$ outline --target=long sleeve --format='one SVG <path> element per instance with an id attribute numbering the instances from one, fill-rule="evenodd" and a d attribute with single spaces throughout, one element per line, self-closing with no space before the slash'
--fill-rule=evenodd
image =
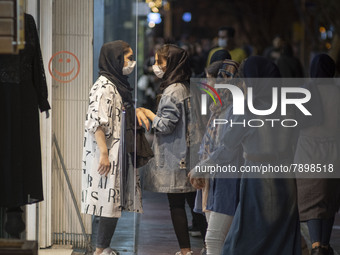
<path id="1" fill-rule="evenodd" d="M 51 109 L 50 105 L 48 101 L 48 93 L 46 79 L 43 62 L 40 46 L 39 39 L 34 19 L 31 15 L 26 14 L 25 16 L 27 21 L 25 25 L 28 30 L 29 38 L 26 38 L 33 41 L 34 46 L 34 50 L 33 69 L 33 84 L 35 88 L 37 95 L 38 100 L 39 108 L 41 112 Z"/>
<path id="2" fill-rule="evenodd" d="M 114 103 L 114 91 L 113 87 L 109 84 L 101 85 L 103 84 L 95 84 L 90 91 L 89 104 L 85 125 L 85 127 L 89 132 L 94 134 L 99 126 L 103 129 L 106 137 L 111 137 L 113 133 L 114 126 L 113 122 L 115 117 L 115 114 L 117 110 Z"/>
<path id="3" fill-rule="evenodd" d="M 239 125 L 231 127 L 230 124 L 232 122 L 242 122 L 242 116 L 236 115 L 231 115 L 232 107 L 227 112 L 226 120 L 227 119 L 229 124 L 219 124 L 225 126 L 221 127 L 215 127 L 221 129 L 221 130 L 215 139 L 218 140 L 217 144 L 212 152 L 203 160 L 194 167 L 198 169 L 203 166 L 227 165 L 233 162 L 239 153 L 239 149 L 247 131 L 245 127 Z M 196 172 L 194 176 L 197 177 L 209 175 L 209 173 L 202 173 Z"/>
<path id="4" fill-rule="evenodd" d="M 157 114 L 154 119 L 152 125 L 152 127 L 156 129 L 159 133 L 168 134 L 172 133 L 176 126 L 176 124 L 179 120 L 182 114 L 180 106 L 177 104 L 175 98 L 171 96 L 162 96 L 162 97 L 159 104 Z"/>

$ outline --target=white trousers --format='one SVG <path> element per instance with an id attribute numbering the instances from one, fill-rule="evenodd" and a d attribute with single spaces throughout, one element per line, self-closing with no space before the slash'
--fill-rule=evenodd
<path id="1" fill-rule="evenodd" d="M 215 212 L 211 211 L 207 211 L 209 212 L 205 212 L 208 225 L 207 231 L 205 239 L 207 252 L 206 254 L 209 255 L 220 255 L 227 235 L 231 225 L 233 218 L 233 216 L 228 215 Z"/>

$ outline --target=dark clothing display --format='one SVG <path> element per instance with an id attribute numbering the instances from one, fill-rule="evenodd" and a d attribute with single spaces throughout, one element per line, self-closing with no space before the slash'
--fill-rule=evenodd
<path id="1" fill-rule="evenodd" d="M 25 36 L 26 44 L 24 49 L 20 51 L 18 55 L 0 55 L 0 92 L 3 98 L 1 101 L 0 106 L 3 112 L 3 122 L 0 126 L 0 131 L 3 136 L 3 140 L 0 145 L 0 206 L 13 207 L 24 205 L 30 203 L 43 201 L 41 156 L 40 135 L 39 114 L 38 107 L 41 112 L 49 110 L 50 106 L 47 99 L 47 86 L 38 36 L 34 20 L 31 15 L 25 14 Z"/>

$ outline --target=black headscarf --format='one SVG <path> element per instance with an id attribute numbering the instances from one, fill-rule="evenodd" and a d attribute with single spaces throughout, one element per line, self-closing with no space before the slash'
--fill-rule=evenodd
<path id="1" fill-rule="evenodd" d="M 231 59 L 231 55 L 230 54 L 227 50 L 223 49 L 219 50 L 218 50 L 211 56 L 210 63 L 208 64 L 212 64 L 214 62 L 222 60 L 229 59 L 229 60 Z"/>
<path id="2" fill-rule="evenodd" d="M 321 125 L 324 121 L 324 114 L 322 106 L 322 102 L 320 94 L 317 85 L 323 81 L 318 78 L 332 78 L 335 73 L 335 62 L 326 54 L 317 54 L 313 59 L 310 68 L 310 74 L 312 81 L 304 85 L 303 87 L 308 89 L 311 93 L 311 97 L 310 101 L 306 103 L 306 107 L 312 114 L 312 116 L 302 116 L 302 123 L 301 128 L 304 128 L 312 126 L 317 126 Z"/>
<path id="3" fill-rule="evenodd" d="M 243 76 L 246 78 L 280 78 L 281 76 L 278 67 L 271 61 L 264 57 L 260 56 L 251 56 L 245 61 L 243 69 Z M 271 106 L 272 102 L 272 88 L 280 86 L 280 84 L 276 82 L 271 82 L 270 79 L 261 80 L 259 79 L 247 79 L 246 83 L 247 87 L 253 87 L 253 104 L 257 107 L 266 109 Z"/>
<path id="4" fill-rule="evenodd" d="M 168 46 L 169 48 L 168 56 L 167 57 L 166 70 L 161 82 L 160 89 L 161 93 L 170 85 L 176 83 L 181 83 L 188 84 L 190 80 L 191 75 L 191 71 L 190 66 L 188 55 L 186 51 L 180 48 L 175 45 L 165 45 L 162 47 Z"/>
<path id="5" fill-rule="evenodd" d="M 99 75 L 103 75 L 113 83 L 116 87 L 124 102 L 128 102 L 132 104 L 132 89 L 128 81 L 128 76 L 123 75 L 122 71 L 124 66 L 124 49 L 131 46 L 129 44 L 121 40 L 109 42 L 104 44 L 101 49 L 99 59 Z"/>
<path id="6" fill-rule="evenodd" d="M 125 117 L 125 144 L 124 142 L 125 149 L 124 158 L 126 167 L 128 164 L 128 160 L 127 153 L 135 153 L 135 142 L 134 138 L 136 133 L 136 157 L 137 161 L 133 163 L 135 167 L 140 167 L 145 164 L 153 155 L 152 151 L 145 137 L 143 127 L 137 127 L 137 131 L 135 134 L 135 122 L 136 120 L 132 97 L 132 89 L 128 81 L 128 76 L 122 74 L 124 63 L 124 49 L 130 47 L 128 43 L 120 40 L 106 43 L 102 46 L 99 59 L 99 75 L 103 75 L 113 83 L 116 87 L 123 100 L 126 114 Z M 127 176 L 126 172 L 128 168 L 126 168 L 123 175 L 123 178 Z M 130 157 L 134 160 L 134 156 Z"/>
<path id="7" fill-rule="evenodd" d="M 318 54 L 313 58 L 310 69 L 310 74 L 311 78 L 330 78 L 334 77 L 335 73 L 335 63 L 333 59 L 329 56 L 326 54 Z"/>

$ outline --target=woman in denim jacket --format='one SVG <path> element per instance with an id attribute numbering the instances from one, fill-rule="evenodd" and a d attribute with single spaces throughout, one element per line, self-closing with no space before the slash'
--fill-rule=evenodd
<path id="1" fill-rule="evenodd" d="M 162 79 L 160 90 L 162 94 L 159 100 L 156 114 L 149 110 L 142 108 L 143 113 L 152 121 L 152 126 L 155 131 L 153 146 L 154 158 L 149 161 L 148 166 L 144 174 L 144 189 L 156 192 L 167 193 L 169 202 L 172 220 L 181 251 L 175 253 L 178 255 L 184 255 L 191 254 L 190 242 L 188 228 L 187 218 L 185 210 L 185 199 L 193 210 L 195 197 L 195 190 L 191 185 L 187 177 L 189 170 L 189 144 L 188 137 L 189 113 L 189 82 L 191 74 L 187 53 L 182 49 L 173 45 L 165 45 L 156 52 L 155 57 L 156 62 L 153 69 L 157 77 Z M 200 220 L 205 221 L 204 216 L 198 215 Z"/>

